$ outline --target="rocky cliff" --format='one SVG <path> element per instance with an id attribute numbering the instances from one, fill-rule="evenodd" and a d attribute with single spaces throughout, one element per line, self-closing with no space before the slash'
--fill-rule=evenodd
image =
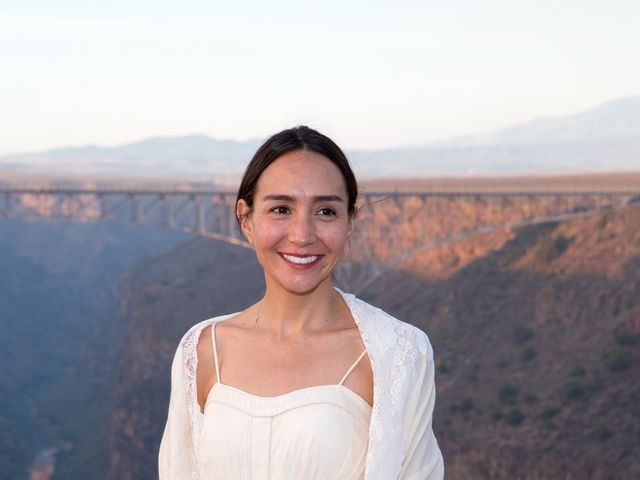
<path id="1" fill-rule="evenodd" d="M 640 381 L 640 205 L 632 205 L 577 219 L 513 228 L 510 234 L 492 240 L 482 236 L 467 239 L 464 261 L 451 262 L 443 258 L 454 246 L 442 247 L 399 269 L 386 270 L 358 295 L 428 332 L 436 352 L 438 395 L 434 427 L 444 453 L 448 479 L 640 478 Z M 126 341 L 111 424 L 111 479 L 155 479 L 157 452 L 168 406 L 170 362 L 179 339 L 189 326 L 211 316 L 238 310 L 258 298 L 263 287 L 260 270 L 251 252 L 202 238 L 147 263 L 131 276 Z"/>
<path id="2" fill-rule="evenodd" d="M 449 478 L 529 478 L 640 478 L 640 407 L 640 387 L 638 369 L 640 358 L 640 205 L 583 219 L 523 228 L 500 249 L 479 258 L 436 282 L 417 273 L 397 272 L 387 274 L 366 295 L 377 304 L 428 332 L 436 349 L 438 398 L 434 426 L 444 450 Z"/>

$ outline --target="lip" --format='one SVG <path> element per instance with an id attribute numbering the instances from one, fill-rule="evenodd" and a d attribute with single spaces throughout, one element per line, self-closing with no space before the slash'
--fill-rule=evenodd
<path id="1" fill-rule="evenodd" d="M 309 254 L 305 254 L 282 252 L 278 252 L 279 255 L 286 264 L 292 268 L 300 270 L 304 270 L 309 269 L 315 266 L 321 259 L 325 255 Z M 284 255 L 289 255 L 287 256 L 302 258 L 312 256 L 317 256 L 316 260 L 310 263 L 306 264 L 299 264 L 291 262 L 284 257 Z"/>

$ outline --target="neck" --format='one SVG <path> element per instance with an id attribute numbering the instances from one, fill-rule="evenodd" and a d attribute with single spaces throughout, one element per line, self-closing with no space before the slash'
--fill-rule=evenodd
<path id="1" fill-rule="evenodd" d="M 311 291 L 300 294 L 288 291 L 278 286 L 270 285 L 268 281 L 265 295 L 260 306 L 260 327 L 262 331 L 267 332 L 274 341 L 284 341 L 305 336 L 324 329 L 327 323 L 333 322 L 339 307 L 339 293 L 334 290 L 331 281 L 327 279 Z"/>

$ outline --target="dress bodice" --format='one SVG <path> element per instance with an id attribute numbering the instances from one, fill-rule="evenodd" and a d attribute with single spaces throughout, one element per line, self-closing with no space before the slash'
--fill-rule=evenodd
<path id="1" fill-rule="evenodd" d="M 360 480 L 364 478 L 371 406 L 354 391 L 342 384 L 367 351 L 365 349 L 347 371 L 338 384 L 323 385 L 304 388 L 273 397 L 258 396 L 221 382 L 217 356 L 214 324 L 211 329 L 218 382 L 211 388 L 205 406 L 203 423 L 197 448 L 201 471 L 207 480 L 227 479 L 248 480 L 283 480 L 297 478 L 308 480 L 332 479 L 339 480 Z"/>

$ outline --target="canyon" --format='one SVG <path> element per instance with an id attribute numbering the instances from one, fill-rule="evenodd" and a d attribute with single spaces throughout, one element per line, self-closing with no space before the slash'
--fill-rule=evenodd
<path id="1" fill-rule="evenodd" d="M 358 292 L 358 296 L 427 331 L 435 348 L 438 396 L 433 425 L 444 454 L 448 479 L 637 478 L 640 473 L 638 434 L 640 426 L 640 385 L 637 374 L 640 340 L 640 205 L 635 204 L 572 220 L 536 224 L 514 229 L 509 235 L 468 238 L 461 249 L 449 244 L 397 269 L 387 269 Z M 127 346 L 115 394 L 116 400 L 112 418 L 111 455 L 112 479 L 154 478 L 157 452 L 168 402 L 170 362 L 179 338 L 193 323 L 209 317 L 238 310 L 258 299 L 263 288 L 259 267 L 248 251 L 201 238 L 153 260 L 133 273 L 127 309 Z M 460 260 L 450 263 L 453 248 Z"/>
<path id="2" fill-rule="evenodd" d="M 433 426 L 445 458 L 448 479 L 635 478 L 640 477 L 640 381 L 640 203 L 635 195 L 620 203 L 584 196 L 588 209 L 551 197 L 539 202 L 525 196 L 518 200 L 444 199 L 418 204 L 403 221 L 391 198 L 362 213 L 356 228 L 372 248 L 356 248 L 338 274 L 338 285 L 428 333 L 435 350 L 437 397 Z M 13 340 L 4 352 L 0 413 L 3 478 L 21 478 L 17 472 L 40 465 L 47 478 L 157 479 L 156 460 L 168 405 L 171 360 L 181 336 L 194 322 L 239 310 L 260 298 L 264 288 L 261 269 L 250 249 L 146 225 L 13 219 L 0 222 L 0 261 L 4 275 L 0 296 L 2 338 Z M 34 455 L 49 449 L 56 463 L 54 472 Z M 397 190 L 425 188 L 424 183 L 409 179 Z M 620 175 L 614 183 L 636 184 L 633 176 Z M 369 191 L 390 185 L 371 183 Z"/>

